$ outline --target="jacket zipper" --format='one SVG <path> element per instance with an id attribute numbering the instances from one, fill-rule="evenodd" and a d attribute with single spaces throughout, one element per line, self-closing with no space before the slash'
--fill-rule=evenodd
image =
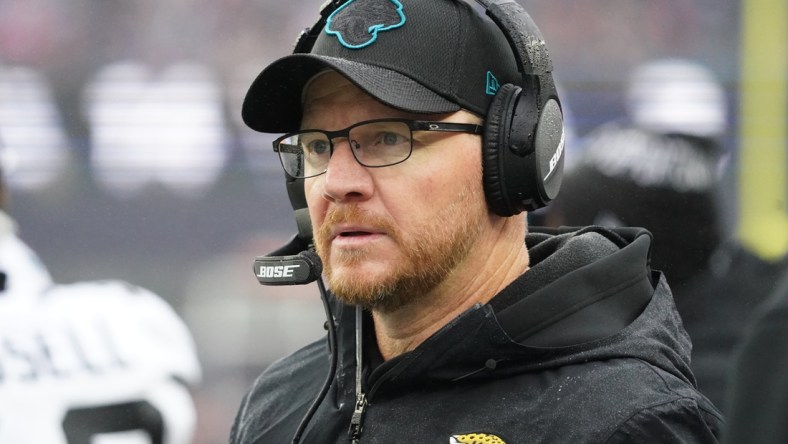
<path id="1" fill-rule="evenodd" d="M 362 392 L 357 394 L 354 412 L 353 413 L 349 430 L 350 441 L 354 444 L 358 444 L 360 442 L 360 438 L 363 431 L 363 421 L 367 402 L 365 394 Z"/>
<path id="2" fill-rule="evenodd" d="M 359 444 L 363 430 L 363 421 L 367 403 L 367 399 L 362 386 L 362 339 L 363 335 L 362 324 L 363 323 L 361 307 L 356 306 L 355 321 L 356 325 L 355 338 L 356 354 L 355 358 L 356 362 L 355 387 L 356 399 L 354 410 L 351 419 L 351 423 L 348 432 L 349 438 L 352 444 Z"/>
<path id="3" fill-rule="evenodd" d="M 349 441 L 353 444 L 359 444 L 364 427 L 364 418 L 369 402 L 382 384 L 387 381 L 392 373 L 390 369 L 378 378 L 369 391 L 368 396 L 364 391 L 362 383 L 362 369 L 363 331 L 362 327 L 363 317 L 363 310 L 357 306 L 356 311 L 356 334 L 355 338 L 356 346 L 356 359 L 355 388 L 356 398 L 353 412 L 348 432 Z"/>

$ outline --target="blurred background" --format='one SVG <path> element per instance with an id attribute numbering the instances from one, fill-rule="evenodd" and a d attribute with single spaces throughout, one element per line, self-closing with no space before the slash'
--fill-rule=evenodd
<path id="1" fill-rule="evenodd" d="M 195 336 L 205 380 L 195 394 L 200 418 L 194 444 L 225 443 L 240 400 L 257 374 L 271 362 L 323 334 L 323 314 L 316 287 L 260 287 L 252 274 L 252 259 L 278 247 L 296 231 L 278 160 L 269 146 L 274 136 L 254 133 L 240 123 L 240 103 L 247 87 L 264 65 L 289 52 L 300 30 L 314 23 L 321 0 L 0 0 L 0 152 L 11 198 L 9 213 L 20 223 L 21 235 L 39 254 L 58 283 L 98 279 L 124 279 L 159 293 L 182 315 Z M 623 114 L 624 83 L 633 68 L 655 58 L 678 57 L 698 61 L 712 70 L 722 82 L 729 105 L 724 143 L 727 151 L 721 192 L 725 197 L 726 229 L 764 258 L 776 258 L 788 250 L 786 123 L 788 68 L 788 19 L 784 0 L 520 0 L 539 25 L 548 43 L 571 129 L 568 160 L 590 130 Z"/>

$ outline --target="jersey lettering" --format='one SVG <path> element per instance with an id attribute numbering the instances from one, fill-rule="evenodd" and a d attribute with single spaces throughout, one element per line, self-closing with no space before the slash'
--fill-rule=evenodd
<path id="1" fill-rule="evenodd" d="M 97 435 L 136 430 L 144 432 L 148 436 L 150 444 L 162 444 L 165 426 L 161 413 L 152 405 L 146 401 L 139 401 L 102 406 L 73 409 L 69 410 L 63 420 L 63 428 L 68 444 L 90 444 Z"/>
<path id="2" fill-rule="evenodd" d="M 26 382 L 33 382 L 43 378 L 66 378 L 82 373 L 99 374 L 126 366 L 117 352 L 118 347 L 114 344 L 106 326 L 97 322 L 89 326 L 58 325 L 45 329 L 23 332 L 0 332 L 0 386 L 11 381 Z"/>

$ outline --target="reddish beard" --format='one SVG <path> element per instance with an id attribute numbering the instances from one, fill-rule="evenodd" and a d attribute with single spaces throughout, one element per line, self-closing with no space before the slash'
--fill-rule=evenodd
<path id="1" fill-rule="evenodd" d="M 316 249 L 323 262 L 329 288 L 338 299 L 349 304 L 359 305 L 367 309 L 385 312 L 391 312 L 417 301 L 445 280 L 454 268 L 467 257 L 478 239 L 487 216 L 486 206 L 480 206 L 474 192 L 467 189 L 461 191 L 455 200 L 436 214 L 434 220 L 412 230 L 419 237 L 407 236 L 387 219 L 367 212 L 354 205 L 332 207 L 315 235 Z M 374 252 L 363 248 L 339 252 L 332 258 L 330 229 L 340 223 L 369 227 L 377 232 L 382 232 L 392 239 L 404 256 L 403 260 L 398 260 L 383 277 L 370 277 L 335 269 L 359 266 L 365 261 L 373 259 Z"/>

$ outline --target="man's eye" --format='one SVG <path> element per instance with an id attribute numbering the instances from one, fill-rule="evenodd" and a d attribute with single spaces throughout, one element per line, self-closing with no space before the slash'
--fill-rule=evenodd
<path id="1" fill-rule="evenodd" d="M 383 133 L 379 133 L 376 144 L 389 145 L 398 145 L 407 142 L 407 137 L 393 132 L 387 132 Z"/>
<path id="2" fill-rule="evenodd" d="M 306 148 L 311 152 L 318 154 L 323 154 L 329 151 L 329 145 L 328 141 L 322 140 L 315 140 L 308 143 Z"/>

